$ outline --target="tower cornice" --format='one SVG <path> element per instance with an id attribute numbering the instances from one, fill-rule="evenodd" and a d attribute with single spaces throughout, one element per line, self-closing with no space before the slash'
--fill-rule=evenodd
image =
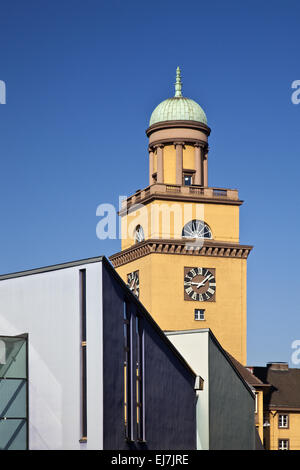
<path id="1" fill-rule="evenodd" d="M 169 121 L 165 121 L 153 124 L 148 128 L 146 130 L 146 135 L 149 137 L 152 133 L 157 131 L 159 130 L 163 130 L 173 128 L 185 128 L 199 130 L 203 132 L 208 136 L 210 135 L 211 129 L 205 124 L 197 121 L 179 120 L 171 120 Z"/>
<path id="2" fill-rule="evenodd" d="M 203 148 L 203 149 L 208 151 L 208 145 L 206 141 L 200 139 L 192 138 L 190 137 L 184 140 L 182 138 L 178 138 L 170 137 L 172 138 L 168 138 L 153 140 L 150 145 L 149 143 L 148 150 L 149 150 L 157 148 L 158 146 L 162 146 L 170 144 L 175 146 L 178 145 L 185 145 L 189 144 Z"/>
<path id="3" fill-rule="evenodd" d="M 175 240 L 177 239 L 149 239 L 136 244 L 124 250 L 113 255 L 109 258 L 115 268 L 153 253 L 164 254 L 199 256 L 243 259 L 247 259 L 254 246 L 248 245 L 241 245 L 238 243 L 230 243 L 212 240 L 206 240 L 199 246 L 196 245 L 197 239 L 190 239 L 189 242 L 185 239 Z"/>

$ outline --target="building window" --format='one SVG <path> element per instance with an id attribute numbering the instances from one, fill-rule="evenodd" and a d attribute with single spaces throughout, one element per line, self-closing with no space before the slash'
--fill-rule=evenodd
<path id="1" fill-rule="evenodd" d="M 28 450 L 28 352 L 27 335 L 23 335 L 16 337 L 0 337 L 0 450 Z"/>
<path id="2" fill-rule="evenodd" d="M 136 342 L 137 346 L 136 369 L 136 397 L 137 419 L 137 438 L 140 442 L 145 440 L 144 423 L 144 335 L 142 325 L 142 319 L 137 316 L 136 319 Z"/>
<path id="3" fill-rule="evenodd" d="M 184 174 L 183 178 L 183 182 L 185 186 L 189 186 L 193 184 L 192 183 L 193 178 L 192 174 Z"/>
<path id="4" fill-rule="evenodd" d="M 278 442 L 278 450 L 289 450 L 289 440 L 287 439 L 280 439 Z"/>
<path id="5" fill-rule="evenodd" d="M 258 411 L 258 394 L 259 393 L 255 392 L 255 413 L 259 412 Z"/>
<path id="6" fill-rule="evenodd" d="M 289 416 L 286 414 L 279 414 L 278 417 L 278 428 L 288 428 L 289 426 Z"/>
<path id="7" fill-rule="evenodd" d="M 212 239 L 212 233 L 209 227 L 204 221 L 196 219 L 195 219 L 185 224 L 182 230 L 182 237 L 187 238 L 198 238 L 202 239 L 206 238 L 208 239 Z"/>
<path id="8" fill-rule="evenodd" d="M 128 304 L 124 301 L 123 309 L 124 331 L 124 416 L 125 436 L 127 440 L 132 440 L 132 431 L 133 433 L 132 424 L 132 373 L 131 375 L 132 367 L 132 349 L 131 340 L 132 316 L 131 316 Z"/>
<path id="9" fill-rule="evenodd" d="M 80 343 L 81 347 L 81 429 L 80 433 L 81 435 L 80 442 L 83 443 L 87 441 L 87 353 L 86 330 L 86 270 L 84 269 L 79 271 L 80 295 L 80 311 L 81 333 Z"/>
<path id="10" fill-rule="evenodd" d="M 205 320 L 205 309 L 195 309 L 194 312 L 194 318 L 196 321 L 201 320 Z"/>
<path id="11" fill-rule="evenodd" d="M 145 392 L 144 365 L 145 361 L 144 354 L 144 337 L 143 318 L 131 310 L 130 304 L 125 301 L 123 308 L 124 334 L 124 417 L 125 437 L 127 441 L 145 441 Z"/>
<path id="12" fill-rule="evenodd" d="M 145 237 L 143 227 L 141 225 L 137 225 L 134 232 L 134 239 L 135 243 L 139 243 L 145 240 Z"/>

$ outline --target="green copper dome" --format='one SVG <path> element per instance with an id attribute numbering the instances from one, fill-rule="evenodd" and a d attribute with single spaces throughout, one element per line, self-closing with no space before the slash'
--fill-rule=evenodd
<path id="1" fill-rule="evenodd" d="M 191 99 L 183 97 L 181 92 L 182 86 L 180 69 L 181 68 L 177 67 L 176 74 L 175 93 L 175 97 L 167 99 L 160 103 L 154 110 L 152 114 L 150 119 L 149 126 L 161 122 L 165 121 L 182 120 L 188 120 L 197 121 L 203 123 L 207 125 L 207 119 L 205 113 L 198 103 Z"/>

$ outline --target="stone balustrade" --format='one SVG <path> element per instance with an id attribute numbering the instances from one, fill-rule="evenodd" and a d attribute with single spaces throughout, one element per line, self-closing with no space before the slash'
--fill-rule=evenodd
<path id="1" fill-rule="evenodd" d="M 192 197 L 198 197 L 202 202 L 206 199 L 222 200 L 227 201 L 239 201 L 238 190 L 232 189 L 216 188 L 204 187 L 196 185 L 186 186 L 171 184 L 156 183 L 141 190 L 136 191 L 136 193 L 123 201 L 122 208 L 126 206 L 126 202 L 128 208 L 134 204 L 142 203 L 150 197 L 154 195 L 170 197 L 174 196 L 175 200 L 178 196 L 189 199 Z"/>

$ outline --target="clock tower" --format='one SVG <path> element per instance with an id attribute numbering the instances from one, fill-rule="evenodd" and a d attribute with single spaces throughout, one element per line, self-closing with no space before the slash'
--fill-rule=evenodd
<path id="1" fill-rule="evenodd" d="M 247 258 L 253 247 L 239 243 L 239 208 L 242 203 L 236 189 L 214 188 L 208 186 L 208 138 L 210 133 L 205 112 L 196 102 L 183 96 L 180 70 L 178 66 L 176 74 L 175 96 L 160 103 L 153 111 L 146 133 L 149 139 L 149 186 L 135 193 L 124 201 L 120 211 L 122 239 L 121 251 L 109 257 L 118 272 L 163 330 L 178 330 L 210 328 L 225 349 L 243 364 L 246 364 L 246 280 Z"/>

